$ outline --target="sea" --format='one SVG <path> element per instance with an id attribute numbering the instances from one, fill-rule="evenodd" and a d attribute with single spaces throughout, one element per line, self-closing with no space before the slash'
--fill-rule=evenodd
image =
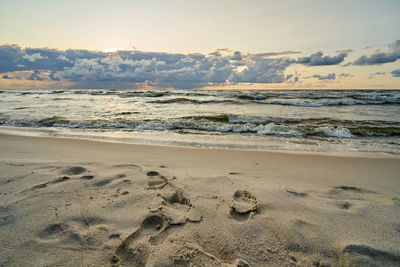
<path id="1" fill-rule="evenodd" d="M 50 90 L 0 90 L 0 132 L 11 131 L 45 136 L 90 139 L 140 144 L 150 144 L 172 146 L 233 149 L 279 151 L 369 153 L 400 156 L 400 90 L 220 90 L 216 91 L 204 90 L 110 90 L 78 89 Z"/>

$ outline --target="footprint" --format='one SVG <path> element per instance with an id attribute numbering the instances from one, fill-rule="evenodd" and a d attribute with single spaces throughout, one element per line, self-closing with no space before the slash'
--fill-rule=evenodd
<path id="1" fill-rule="evenodd" d="M 148 185 L 150 189 L 158 189 L 163 187 L 168 183 L 168 179 L 165 177 L 161 175 L 156 171 L 150 171 L 145 174 L 148 176 Z"/>
<path id="2" fill-rule="evenodd" d="M 78 166 L 74 166 L 72 167 L 68 167 L 63 170 L 62 173 L 69 175 L 76 175 L 81 174 L 87 171 L 86 168 Z"/>
<path id="3" fill-rule="evenodd" d="M 80 178 L 82 179 L 87 180 L 91 180 L 95 177 L 92 175 L 85 175 Z"/>
<path id="4" fill-rule="evenodd" d="M 159 173 L 156 171 L 150 171 L 145 174 L 150 177 L 155 176 L 159 176 Z"/>
<path id="5" fill-rule="evenodd" d="M 47 183 L 41 183 L 43 184 L 39 184 L 32 187 L 32 189 L 41 189 L 47 187 Z"/>
<path id="6" fill-rule="evenodd" d="M 62 176 L 64 177 L 60 177 L 54 180 L 49 182 L 36 185 L 31 188 L 32 189 L 41 189 L 46 187 L 50 184 L 55 184 L 70 180 L 70 177 L 66 176 Z"/>
<path id="7" fill-rule="evenodd" d="M 344 185 L 340 186 L 334 187 L 334 189 L 338 189 L 342 190 L 347 191 L 358 193 L 375 193 L 375 192 L 368 190 L 352 186 L 342 186 Z"/>
<path id="8" fill-rule="evenodd" d="M 234 198 L 233 202 L 231 206 L 230 217 L 237 221 L 241 222 L 246 221 L 252 216 L 259 211 L 258 209 L 257 200 L 255 196 L 251 193 L 249 191 L 243 190 L 237 190 L 234 194 Z"/>
<path id="9" fill-rule="evenodd" d="M 93 185 L 98 187 L 102 187 L 112 182 L 114 180 L 110 179 L 102 179 L 104 180 L 100 180 L 94 183 L 93 184 Z"/>
<path id="10" fill-rule="evenodd" d="M 58 237 L 61 233 L 62 234 L 69 229 L 69 225 L 68 225 L 64 223 L 57 223 L 55 224 L 51 224 L 49 225 L 44 229 L 40 232 L 39 232 L 38 236 L 41 238 L 46 238 L 46 239 Z"/>
<path id="11" fill-rule="evenodd" d="M 66 176 L 62 176 L 64 177 L 60 177 L 48 183 L 53 184 L 55 184 L 60 183 L 65 181 L 70 180 L 70 177 Z"/>
<path id="12" fill-rule="evenodd" d="M 150 253 L 150 245 L 157 244 L 161 242 L 166 238 L 168 233 L 164 231 L 166 231 L 170 226 L 168 218 L 161 214 L 152 214 L 144 219 L 139 228 L 139 229 L 127 237 L 116 250 L 116 254 L 117 258 L 113 257 L 113 262 L 117 261 L 122 261 L 131 264 L 135 264 L 135 266 L 145 266 L 148 260 Z"/>
<path id="13" fill-rule="evenodd" d="M 287 192 L 297 197 L 303 197 L 307 196 L 307 193 L 303 192 L 297 192 L 293 190 L 286 190 Z"/>
<path id="14" fill-rule="evenodd" d="M 38 238 L 37 241 L 39 242 L 50 243 L 48 242 L 62 244 L 62 246 L 73 247 L 77 249 L 87 248 L 89 239 L 88 240 L 88 236 L 80 231 L 75 231 L 78 230 L 74 227 L 65 223 L 56 223 L 47 225 L 44 229 L 37 233 Z"/>
<path id="15" fill-rule="evenodd" d="M 181 189 L 177 189 L 177 190 L 170 192 L 163 192 L 159 194 L 164 200 L 170 204 L 179 204 L 184 205 L 191 206 L 190 201 L 190 200 L 184 197 L 183 190 Z"/>

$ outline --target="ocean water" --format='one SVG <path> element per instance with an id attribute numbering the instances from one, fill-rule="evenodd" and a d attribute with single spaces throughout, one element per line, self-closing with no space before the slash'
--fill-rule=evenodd
<path id="1" fill-rule="evenodd" d="M 267 150 L 282 150 L 324 152 L 367 152 L 400 155 L 400 90 L 301 90 L 235 91 L 176 90 L 160 91 L 128 90 L 87 90 L 0 90 L 0 125 L 3 130 L 7 127 L 18 127 L 45 135 L 120 141 L 124 142 L 183 146 Z"/>

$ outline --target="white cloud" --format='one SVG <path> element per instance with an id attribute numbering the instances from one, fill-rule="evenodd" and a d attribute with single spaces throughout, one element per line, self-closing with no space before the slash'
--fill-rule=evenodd
<path id="1" fill-rule="evenodd" d="M 39 59 L 46 59 L 49 57 L 44 57 L 39 54 L 41 53 L 36 53 L 29 55 L 27 54 L 22 57 L 22 58 L 27 59 L 29 60 L 27 61 L 34 62 Z"/>

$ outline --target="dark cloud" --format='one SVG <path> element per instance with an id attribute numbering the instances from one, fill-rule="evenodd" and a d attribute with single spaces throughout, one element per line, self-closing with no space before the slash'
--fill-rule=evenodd
<path id="1" fill-rule="evenodd" d="M 387 73 L 384 72 L 378 72 L 374 73 L 374 75 L 383 75 Z"/>
<path id="2" fill-rule="evenodd" d="M 44 79 L 39 76 L 40 72 L 38 70 L 34 70 L 32 74 L 26 79 L 31 80 L 36 80 L 41 81 Z"/>
<path id="3" fill-rule="evenodd" d="M 299 81 L 299 76 L 296 76 L 292 74 L 290 74 L 286 76 L 286 82 L 295 83 Z"/>
<path id="4" fill-rule="evenodd" d="M 335 56 L 324 56 L 324 54 L 320 51 L 306 57 L 299 57 L 296 63 L 303 64 L 309 66 L 319 66 L 332 65 L 336 65 L 342 63 L 347 55 L 347 53 L 341 53 Z"/>
<path id="5" fill-rule="evenodd" d="M 60 79 L 56 77 L 55 78 L 56 71 L 51 71 L 50 75 L 49 73 L 49 78 L 53 81 L 60 81 Z"/>
<path id="6" fill-rule="evenodd" d="M 336 79 L 336 74 L 334 73 L 329 73 L 331 74 L 323 75 L 314 75 L 311 77 L 319 79 L 320 80 L 332 80 Z"/>
<path id="7" fill-rule="evenodd" d="M 353 77 L 353 75 L 349 73 L 342 73 L 338 76 L 343 77 Z"/>
<path id="8" fill-rule="evenodd" d="M 395 69 L 397 70 L 393 70 L 391 73 L 393 77 L 400 77 L 400 69 Z"/>
<path id="9" fill-rule="evenodd" d="M 33 80 L 69 81 L 74 83 L 73 87 L 77 85 L 86 85 L 100 88 L 102 84 L 118 88 L 122 86 L 130 88 L 133 84 L 148 83 L 160 87 L 187 88 L 198 88 L 210 85 L 220 85 L 236 83 L 281 83 L 286 81 L 284 72 L 295 60 L 287 58 L 271 58 L 272 54 L 249 54 L 238 51 L 234 52 L 228 49 L 219 49 L 208 55 L 196 53 L 189 54 L 145 52 L 139 51 L 97 52 L 83 50 L 60 50 L 44 48 L 22 48 L 16 45 L 2 45 L 0 49 L 0 73 L 6 73 L 9 78 L 18 78 Z M 27 71 L 31 72 L 30 77 L 18 75 Z M 283 51 L 282 55 L 291 51 Z"/>
<path id="10" fill-rule="evenodd" d="M 242 60 L 242 56 L 240 52 L 239 51 L 235 51 L 232 57 L 230 58 L 233 60 L 239 60 L 237 61 Z"/>
<path id="11" fill-rule="evenodd" d="M 387 52 L 382 52 L 382 51 L 378 49 L 373 51 L 369 56 L 364 55 L 360 57 L 355 61 L 352 63 L 355 65 L 368 65 L 381 64 L 393 62 L 397 61 L 400 57 L 400 40 L 397 40 L 388 45 L 389 48 Z"/>
<path id="12" fill-rule="evenodd" d="M 29 48 L 24 49 L 16 45 L 2 45 L 0 48 L 0 73 L 16 71 L 30 71 L 41 70 L 60 71 L 73 66 L 76 59 L 85 59 L 102 58 L 106 56 L 104 53 L 98 52 L 93 52 L 85 50 L 70 50 L 62 51 L 54 49 L 40 48 L 37 49 Z"/>
<path id="13" fill-rule="evenodd" d="M 376 73 L 369 74 L 368 77 L 370 79 L 374 78 L 376 76 L 384 75 L 387 73 L 385 72 L 374 72 Z"/>

